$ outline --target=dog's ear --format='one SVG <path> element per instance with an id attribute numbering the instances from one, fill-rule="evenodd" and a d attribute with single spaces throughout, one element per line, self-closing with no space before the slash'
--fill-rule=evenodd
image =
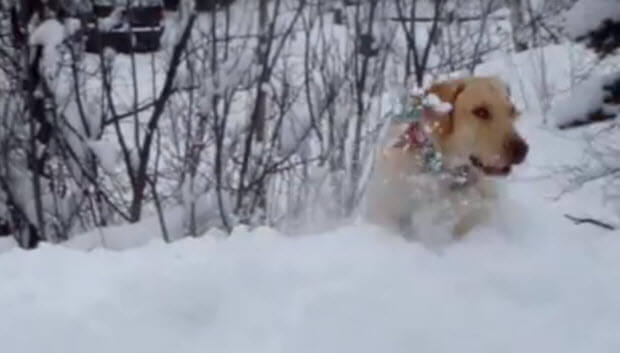
<path id="1" fill-rule="evenodd" d="M 461 80 L 456 80 L 452 81 L 447 81 L 438 83 L 433 85 L 428 89 L 427 94 L 435 94 L 441 101 L 449 103 L 452 105 L 452 110 L 448 113 L 444 115 L 437 115 L 436 113 L 432 114 L 437 118 L 435 123 L 436 129 L 440 135 L 449 135 L 453 130 L 453 114 L 455 105 L 459 95 L 465 88 L 465 82 Z"/>

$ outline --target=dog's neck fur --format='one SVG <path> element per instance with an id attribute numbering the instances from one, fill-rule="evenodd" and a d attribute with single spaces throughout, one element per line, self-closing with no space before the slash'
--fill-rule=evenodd
<path id="1" fill-rule="evenodd" d="M 433 129 L 429 137 L 433 144 L 436 150 L 443 155 L 444 162 L 448 168 L 454 168 L 464 166 L 464 165 L 471 166 L 471 164 L 466 153 L 464 153 L 454 146 L 451 142 L 450 136 L 446 136 L 443 134 Z"/>

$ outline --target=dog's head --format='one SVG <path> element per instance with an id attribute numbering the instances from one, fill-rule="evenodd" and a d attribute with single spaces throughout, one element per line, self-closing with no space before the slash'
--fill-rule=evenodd
<path id="1" fill-rule="evenodd" d="M 434 138 L 445 155 L 449 157 L 456 157 L 468 159 L 473 165 L 488 175 L 506 175 L 510 173 L 512 166 L 523 162 L 528 152 L 528 145 L 518 133 L 514 125 L 519 113 L 511 101 L 507 88 L 499 79 L 487 77 L 479 77 L 460 80 L 449 81 L 436 84 L 429 89 L 429 93 L 433 93 L 445 102 L 451 103 L 453 107 L 452 111 L 436 120 L 433 131 Z"/>

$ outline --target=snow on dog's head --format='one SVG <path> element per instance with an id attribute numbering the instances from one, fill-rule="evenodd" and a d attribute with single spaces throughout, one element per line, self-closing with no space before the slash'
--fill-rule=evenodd
<path id="1" fill-rule="evenodd" d="M 451 104 L 452 109 L 434 124 L 434 138 L 442 153 L 449 159 L 469 160 L 473 165 L 489 175 L 507 175 L 511 170 L 512 166 L 523 162 L 528 152 L 528 145 L 516 130 L 514 125 L 519 113 L 510 99 L 506 86 L 499 79 L 488 77 L 474 77 L 437 83 L 428 90 L 443 101 Z"/>

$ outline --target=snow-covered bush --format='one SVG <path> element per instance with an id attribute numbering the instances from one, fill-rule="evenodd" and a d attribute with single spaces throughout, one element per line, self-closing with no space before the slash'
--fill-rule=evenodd
<path id="1" fill-rule="evenodd" d="M 235 224 L 288 226 L 313 225 L 354 215 L 361 201 L 380 132 L 395 95 L 402 95 L 414 83 L 419 86 L 456 72 L 473 71 L 485 59 L 512 49 L 510 21 L 501 2 L 484 0 L 479 4 L 458 0 L 437 1 L 374 0 L 335 7 L 332 1 L 235 1 L 231 7 L 196 16 L 193 0 L 182 0 L 178 12 L 165 14 L 161 51 L 151 55 L 123 55 L 107 49 L 92 55 L 84 54 L 77 19 L 63 19 L 43 5 L 42 14 L 27 19 L 29 25 L 18 26 L 28 45 L 7 41 L 1 45 L 20 59 L 16 61 L 0 53 L 5 72 L 21 72 L 23 63 L 28 62 L 28 77 L 9 77 L 14 92 L 7 101 L 17 124 L 6 124 L 1 143 L 12 147 L 5 159 L 8 168 L 4 173 L 4 204 L 12 204 L 13 213 L 2 216 L 13 220 L 16 234 L 31 229 L 35 237 L 57 242 L 84 230 L 140 220 L 146 216 L 157 216 L 168 241 L 184 234 L 198 235 L 214 226 L 230 230 Z M 18 194 L 35 206 L 29 206 L 10 192 L 32 184 L 32 192 Z M 169 211 L 181 207 L 181 219 L 170 222 Z M 19 3 L 9 5 L 19 14 Z"/>
<path id="2" fill-rule="evenodd" d="M 620 150 L 617 143 L 620 133 L 617 127 L 617 118 L 620 113 L 620 73 L 616 63 L 619 57 L 618 49 L 620 45 L 620 0 L 580 0 L 564 15 L 566 31 L 572 39 L 583 43 L 598 54 L 606 65 L 600 65 L 595 74 L 578 85 L 564 98 L 556 101 L 552 111 L 558 127 L 564 129 L 587 126 L 585 136 L 588 146 L 583 163 L 562 168 L 562 175 L 566 178 L 568 190 L 575 190 L 586 184 L 598 183 L 604 190 L 605 201 L 610 202 L 620 211 L 620 190 L 618 182 L 620 166 L 620 161 L 617 157 Z"/>

